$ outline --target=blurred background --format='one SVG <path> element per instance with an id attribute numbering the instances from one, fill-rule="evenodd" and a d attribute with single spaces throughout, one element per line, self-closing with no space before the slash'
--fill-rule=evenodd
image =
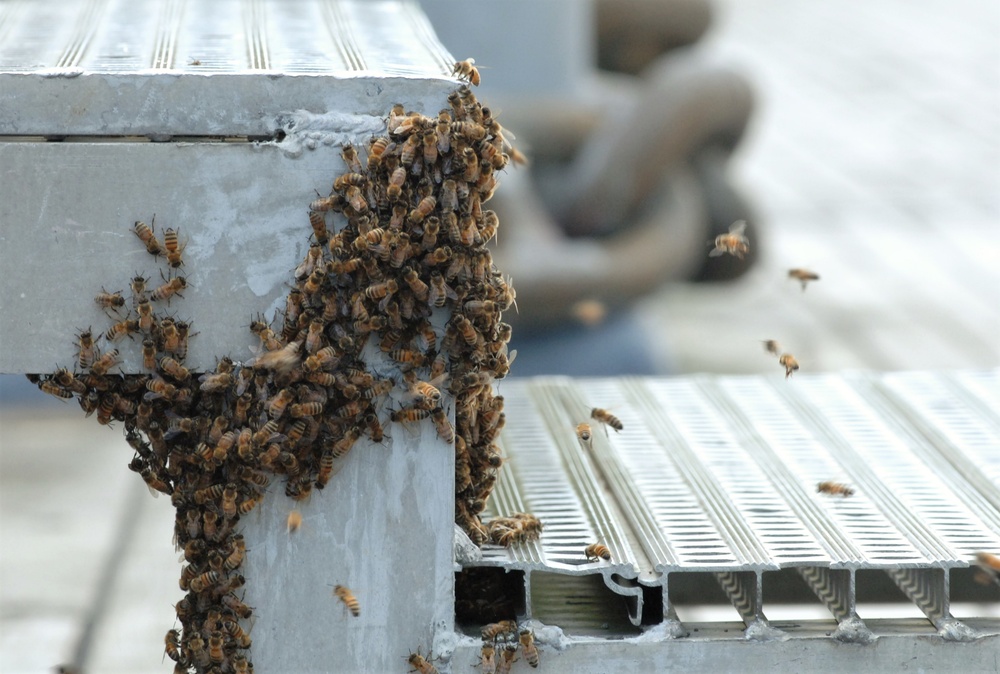
<path id="1" fill-rule="evenodd" d="M 572 58 L 529 68 L 532 87 L 566 89 L 533 113 L 562 114 L 567 138 L 531 135 L 531 113 L 509 92 L 497 91 L 501 121 L 515 131 L 524 150 L 550 153 L 534 164 L 530 178 L 545 183 L 546 168 L 572 165 L 569 149 L 599 128 L 601 111 L 615 100 L 633 114 L 636 94 L 579 102 L 572 85 L 593 78 L 596 60 L 618 71 L 610 87 L 622 87 L 664 52 L 689 57 L 715 72 L 734 73 L 753 93 L 744 128 L 730 119 L 731 134 L 718 140 L 724 154 L 707 173 L 697 161 L 685 167 L 705 195 L 720 194 L 718 203 L 702 200 L 698 229 L 670 221 L 684 254 L 663 263 L 663 282 L 641 287 L 622 304 L 587 288 L 574 312 L 557 326 L 527 327 L 514 372 L 573 371 L 602 374 L 630 371 L 676 373 L 781 373 L 776 358 L 766 353 L 760 340 L 775 339 L 798 359 L 803 373 L 858 368 L 882 370 L 997 367 L 1000 361 L 1000 4 L 990 0 L 850 0 L 834 4 L 777 0 L 639 3 L 661 10 L 668 40 L 619 40 L 608 17 L 602 55 L 587 23 L 602 14 L 581 10 L 563 24 L 576 31 L 538 46 L 564 45 Z M 76 407 L 41 394 L 19 376 L 0 376 L 0 671 L 41 673 L 85 648 L 92 672 L 171 671 L 159 656 L 179 592 L 169 501 L 149 498 L 143 482 L 124 468 L 132 454 L 118 431 L 101 428 Z M 751 221 L 753 255 L 744 267 L 704 269 L 717 227 L 735 212 Z M 441 37 L 457 58 L 476 57 L 485 84 L 479 98 L 492 104 L 488 84 L 521 79 L 473 46 L 451 44 L 442 24 Z M 575 241 L 612 242 L 618 231 L 574 231 L 558 192 L 541 190 L 540 202 Z M 808 267 L 821 276 L 805 290 L 786 275 L 792 267 Z M 516 46 L 521 33 L 494 30 L 493 40 Z M 517 297 L 529 317 L 530 290 Z M 544 279 L 526 278 L 526 286 L 545 288 Z M 432 20 L 441 6 L 428 2 Z M 578 119 L 565 110 L 585 108 Z"/>

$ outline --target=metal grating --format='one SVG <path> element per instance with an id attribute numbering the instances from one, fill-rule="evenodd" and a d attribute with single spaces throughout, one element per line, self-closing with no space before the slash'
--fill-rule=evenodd
<path id="1" fill-rule="evenodd" d="M 530 511 L 540 517 L 545 527 L 541 540 L 506 549 L 488 545 L 479 564 L 524 570 L 530 594 L 531 572 L 602 575 L 606 584 L 618 593 L 635 596 L 634 583 L 663 590 L 665 620 L 674 616 L 666 591 L 671 574 L 711 571 L 757 639 L 775 635 L 764 615 L 762 573 L 794 567 L 842 626 L 834 635 L 844 640 L 869 641 L 872 637 L 855 611 L 855 571 L 883 570 L 949 640 L 973 639 L 975 633 L 949 615 L 949 569 L 967 567 L 977 551 L 1000 553 L 1000 414 L 1000 370 L 987 372 L 814 375 L 791 378 L 745 377 L 630 378 L 587 380 L 542 378 L 501 382 L 508 420 L 499 442 L 509 459 L 486 515 Z M 589 419 L 591 407 L 607 408 L 624 422 L 619 434 Z M 857 493 L 847 498 L 817 493 L 816 483 L 829 480 L 847 483 Z M 599 540 L 612 549 L 612 562 L 586 562 L 583 548 Z M 593 447 L 587 451 L 576 440 L 575 425 L 586 420 L 594 427 Z"/>

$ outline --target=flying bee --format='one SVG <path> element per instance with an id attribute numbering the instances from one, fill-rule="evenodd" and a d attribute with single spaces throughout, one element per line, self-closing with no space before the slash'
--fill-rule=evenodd
<path id="1" fill-rule="evenodd" d="M 88 369 L 98 359 L 100 355 L 98 351 L 92 334 L 92 330 L 89 328 L 77 334 L 78 362 L 80 369 Z"/>
<path id="2" fill-rule="evenodd" d="M 360 617 L 360 603 L 350 590 L 346 587 L 338 584 L 334 586 L 333 594 L 344 603 L 347 608 L 354 617 Z"/>
<path id="3" fill-rule="evenodd" d="M 710 257 L 715 257 L 727 253 L 731 254 L 741 259 L 749 250 L 749 241 L 744 235 L 746 225 L 746 221 L 740 220 L 731 225 L 727 234 L 721 234 L 716 237 L 714 243 L 715 247 L 709 254 Z"/>
<path id="4" fill-rule="evenodd" d="M 598 543 L 594 543 L 587 546 L 584 551 L 585 557 L 589 562 L 592 558 L 595 562 L 601 559 L 608 561 L 611 559 L 611 554 L 609 549 L 605 545 Z"/>
<path id="5" fill-rule="evenodd" d="M 619 418 L 608 411 L 608 410 L 600 408 L 593 408 L 591 411 L 591 418 L 594 420 L 612 428 L 617 432 L 623 431 L 623 425 Z"/>
<path id="6" fill-rule="evenodd" d="M 132 334 L 139 332 L 139 324 L 137 320 L 130 320 L 126 319 L 112 325 L 104 335 L 105 341 L 118 341 L 124 337 L 131 337 Z"/>
<path id="7" fill-rule="evenodd" d="M 180 245 L 178 239 L 178 231 L 171 228 L 167 228 L 164 233 L 164 237 L 163 246 L 165 250 L 168 263 L 172 268 L 177 268 L 183 265 L 182 254 L 185 247 Z"/>
<path id="8" fill-rule="evenodd" d="M 825 481 L 817 483 L 817 492 L 830 495 L 839 496 L 846 498 L 852 496 L 855 492 L 855 490 L 843 484 L 830 481 Z"/>
<path id="9" fill-rule="evenodd" d="M 475 86 L 480 85 L 481 79 L 478 69 L 475 66 L 475 59 L 470 58 L 456 62 L 453 69 L 453 74 Z"/>
<path id="10" fill-rule="evenodd" d="M 112 367 L 120 362 L 118 358 L 119 352 L 117 349 L 113 349 L 93 361 L 90 366 L 90 373 L 98 377 L 106 375 L 108 371 Z"/>
<path id="11" fill-rule="evenodd" d="M 762 340 L 762 342 L 766 351 L 771 354 L 777 356 L 781 353 L 781 347 L 779 343 L 775 340 Z"/>
<path id="12" fill-rule="evenodd" d="M 783 353 L 779 358 L 779 364 L 785 368 L 786 374 L 785 373 L 786 379 L 790 377 L 793 372 L 798 370 L 800 366 L 794 356 L 788 353 Z"/>
<path id="13" fill-rule="evenodd" d="M 808 283 L 811 281 L 816 281 L 820 279 L 819 275 L 807 269 L 799 268 L 793 268 L 788 271 L 788 277 L 797 280 L 801 283 L 802 291 L 804 292 Z"/>
<path id="14" fill-rule="evenodd" d="M 150 254 L 155 256 L 163 254 L 164 248 L 155 236 L 152 228 L 141 221 L 134 222 L 134 231 L 145 246 L 147 250 Z M 155 214 L 152 221 L 155 227 Z"/>
<path id="15" fill-rule="evenodd" d="M 257 357 L 254 361 L 253 367 L 256 369 L 272 370 L 279 374 L 286 374 L 295 368 L 300 359 L 299 351 L 302 345 L 302 341 L 296 341 L 288 344 L 281 349 L 265 353 Z"/>
<path id="16" fill-rule="evenodd" d="M 95 296 L 95 301 L 101 308 L 106 310 L 108 309 L 115 310 L 119 309 L 125 305 L 125 301 L 120 291 L 113 293 L 109 293 L 102 287 L 102 292 Z"/>
<path id="17" fill-rule="evenodd" d="M 592 430 L 590 425 L 586 423 L 579 423 L 576 428 L 576 435 L 579 443 L 585 450 L 590 451 L 593 449 L 592 438 Z"/>
<path id="18" fill-rule="evenodd" d="M 973 579 L 980 584 L 987 585 L 992 582 L 1000 586 L 1000 557 L 990 553 L 984 552 L 977 552 L 975 555 L 975 565 L 978 567 Z"/>
<path id="19" fill-rule="evenodd" d="M 534 640 L 534 635 L 532 630 L 528 628 L 522 628 L 519 633 L 519 641 L 528 664 L 533 668 L 539 667 L 539 653 Z"/>
<path id="20" fill-rule="evenodd" d="M 214 393 L 223 391 L 227 389 L 234 380 L 231 374 L 224 372 L 222 373 L 206 373 L 199 378 L 199 390 L 208 393 Z"/>

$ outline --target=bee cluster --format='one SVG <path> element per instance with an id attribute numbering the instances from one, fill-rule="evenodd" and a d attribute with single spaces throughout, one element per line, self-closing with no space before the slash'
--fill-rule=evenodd
<path id="1" fill-rule="evenodd" d="M 448 96 L 449 107 L 433 118 L 395 106 L 387 118 L 387 136 L 371 139 L 364 165 L 353 146 L 342 149 L 347 172 L 335 179 L 330 195 L 311 202 L 309 210 L 313 239 L 287 296 L 280 331 L 260 317 L 249 325 L 260 344 L 256 357 L 242 364 L 223 357 L 213 371 L 197 374 L 183 366 L 191 325 L 166 315 L 160 306 L 189 286 L 182 275 L 153 290 L 140 275 L 131 280 L 131 298 L 103 290 L 94 300 L 117 322 L 97 337 L 90 329 L 79 333 L 76 372 L 63 368 L 50 375 L 30 376 L 44 392 L 66 399 L 76 396 L 88 417 L 96 411 L 99 424 L 121 421 L 135 456 L 129 465 L 153 490 L 169 495 L 176 509 L 175 542 L 185 553 L 179 587 L 188 593 L 175 607 L 182 627 L 166 633 L 166 654 L 177 663 L 174 671 L 252 671 L 248 655 L 251 640 L 239 624 L 254 612 L 234 594 L 246 581 L 239 572 L 246 548 L 236 524 L 260 502 L 273 476 L 284 475 L 286 496 L 298 501 L 327 486 L 335 466 L 363 435 L 381 443 L 384 422 L 414 423 L 430 417 L 441 439 L 454 444 L 456 455 L 456 522 L 481 546 L 491 535 L 479 519 L 503 461 L 495 439 L 504 423 L 503 398 L 493 394 L 493 381 L 508 374 L 510 327 L 499 319 L 516 298 L 510 283 L 495 268 L 486 245 L 497 233 L 497 214 L 483 208 L 497 187 L 496 172 L 521 157 L 505 140 L 501 126 L 465 85 Z M 167 230 L 161 243 L 153 228 L 137 222 L 134 231 L 153 258 L 165 258 L 170 270 L 183 266 L 182 248 L 175 230 Z M 141 340 L 144 374 L 124 375 L 110 372 L 120 362 L 117 348 L 100 353 L 99 341 L 117 342 L 135 335 Z M 438 386 L 446 386 L 455 398 L 455 426 L 449 421 Z M 402 406 L 389 413 L 385 400 L 399 386 Z M 378 376 L 370 361 L 392 362 L 390 375 Z"/>

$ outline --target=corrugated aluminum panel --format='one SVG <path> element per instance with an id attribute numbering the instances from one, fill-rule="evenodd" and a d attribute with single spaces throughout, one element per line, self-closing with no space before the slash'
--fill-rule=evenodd
<path id="1" fill-rule="evenodd" d="M 454 60 L 441 45 L 417 3 L 397 0 L 212 0 L 71 0 L 56 2 L 12 1 L 0 5 L 0 135 L 269 135 L 276 130 L 273 112 L 340 110 L 347 114 L 384 116 L 395 100 L 405 100 L 407 80 L 450 80 Z"/>
<path id="2" fill-rule="evenodd" d="M 665 589 L 672 573 L 712 572 L 749 625 L 757 621 L 764 629 L 762 573 L 794 567 L 842 624 L 841 639 L 867 640 L 855 610 L 855 571 L 882 569 L 949 639 L 971 639 L 971 632 L 948 615 L 949 569 L 968 567 L 977 551 L 1000 552 L 1000 487 L 991 471 L 1000 459 L 1000 430 L 996 405 L 1000 397 L 1000 371 L 993 372 L 798 375 L 788 380 L 775 377 L 715 377 L 509 380 L 501 383 L 508 419 L 500 441 L 509 460 L 490 506 L 493 515 L 532 511 L 545 525 L 541 540 L 507 549 L 488 546 L 479 565 L 505 566 L 530 571 L 602 574 L 612 590 L 616 579 L 635 579 L 644 586 L 664 588 L 666 618 L 672 613 Z M 589 418 L 592 407 L 606 408 L 621 419 L 625 429 L 619 434 Z M 583 548 L 599 540 L 613 550 L 611 562 L 586 562 Z M 843 482 L 856 491 L 848 498 L 816 492 L 819 481 Z M 590 450 L 576 440 L 576 425 L 588 421 L 595 430 Z"/>

